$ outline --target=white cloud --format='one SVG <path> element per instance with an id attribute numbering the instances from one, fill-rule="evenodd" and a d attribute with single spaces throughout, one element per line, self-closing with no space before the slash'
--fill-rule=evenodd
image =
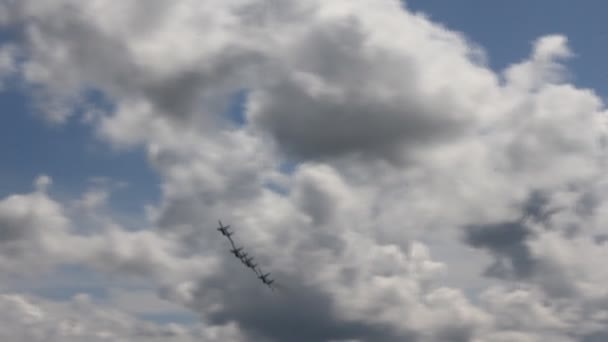
<path id="1" fill-rule="evenodd" d="M 5 294 L 0 296 L 1 319 L 0 328 L 0 336 L 5 340 L 20 342 L 49 341 L 177 341 L 181 342 L 194 341 L 237 341 L 239 335 L 233 326 L 216 327 L 210 328 L 200 326 L 188 327 L 174 323 L 168 324 L 159 324 L 143 321 L 134 316 L 119 310 L 94 304 L 86 295 L 78 295 L 67 302 L 57 302 L 15 294 Z"/>
<path id="2" fill-rule="evenodd" d="M 505 76 L 510 85 L 528 91 L 533 91 L 548 82 L 559 82 L 563 80 L 565 68 L 559 63 L 559 59 L 563 59 L 571 56 L 572 54 L 568 46 L 566 37 L 559 35 L 552 35 L 542 37 L 535 42 L 533 52 L 529 60 L 506 69 Z"/>
<path id="3" fill-rule="evenodd" d="M 39 272 L 61 264 L 80 264 L 104 271 L 121 273 L 138 277 L 152 277 L 161 282 L 174 278 L 178 280 L 185 276 L 190 277 L 210 271 L 214 266 L 212 259 L 180 255 L 181 247 L 175 237 L 148 230 L 128 231 L 107 217 L 102 223 L 84 220 L 81 224 L 93 223 L 99 229 L 91 231 L 84 227 L 77 230 L 73 225 L 72 214 L 75 218 L 81 214 L 77 211 L 69 214 L 64 205 L 52 198 L 46 193 L 39 190 L 29 194 L 12 195 L 0 200 L 1 264 L 4 271 L 34 275 Z M 36 179 L 37 187 L 41 183 L 50 184 L 51 180 L 47 175 Z M 90 211 L 95 209 L 87 205 L 81 210 Z M 85 195 L 83 200 L 86 205 L 90 195 Z"/>
<path id="4" fill-rule="evenodd" d="M 460 35 L 403 9 L 398 1 L 358 1 L 262 2 L 252 0 L 153 2 L 144 9 L 137 1 L 107 5 L 106 1 L 20 1 L 0 7 L 25 34 L 19 48 L 27 53 L 20 76 L 26 84 L 37 86 L 46 117 L 57 122 L 68 120 L 86 88 L 101 90 L 117 108 L 112 112 L 97 111 L 88 119 L 102 139 L 117 147 L 145 147 L 150 163 L 162 176 L 162 202 L 148 209 L 151 219 L 136 230 L 126 230 L 102 210 L 111 199 L 101 188 L 87 193 L 71 207 L 45 193 L 51 178 L 37 179 L 37 192 L 0 199 L 1 267 L 13 271 L 48 269 L 57 264 L 80 264 L 106 274 L 144 278 L 161 289 L 162 296 L 199 314 L 216 340 L 307 341 L 351 340 L 372 341 L 584 341 L 603 336 L 607 295 L 600 286 L 607 280 L 599 262 L 605 255 L 602 241 L 606 202 L 595 184 L 604 184 L 605 104 L 592 92 L 568 83 L 567 70 L 559 61 L 571 55 L 565 36 L 540 37 L 528 58 L 497 74 L 479 61 L 479 49 Z M 37 304 L 14 294 L 4 301 L 22 307 L 18 322 L 40 322 L 34 332 L 52 328 L 96 338 L 137 338 L 137 332 L 152 330 L 151 336 L 175 336 L 159 327 L 132 328 L 140 323 L 102 323 L 95 331 L 65 324 L 51 325 L 45 316 L 68 310 L 52 303 Z M 257 279 L 227 252 L 228 245 L 211 225 L 219 218 L 234 224 L 235 237 L 282 286 L 277 296 L 265 292 Z M 240 128 L 221 117 L 233 93 L 247 89 L 246 124 Z M 136 312 L 150 293 L 135 294 L 123 309 Z M 280 172 L 285 161 L 298 161 L 293 172 Z M 495 279 L 479 280 L 481 272 Z"/>
<path id="5" fill-rule="evenodd" d="M 6 79 L 16 74 L 18 70 L 17 61 L 19 54 L 19 50 L 14 44 L 7 43 L 0 45 L 0 90 L 4 90 L 6 87 Z M 0 17 L 0 23 L 2 20 Z"/>
<path id="6" fill-rule="evenodd" d="M 0 246 L 0 266 L 4 271 L 15 272 L 35 273 L 57 260 L 53 258 L 45 258 L 46 251 L 51 248 L 52 244 L 58 242 L 66 233 L 69 221 L 65 214 L 61 205 L 52 200 L 43 192 L 35 192 L 27 195 L 12 195 L 0 200 Z M 43 178 L 39 178 L 36 182 L 38 186 Z"/>

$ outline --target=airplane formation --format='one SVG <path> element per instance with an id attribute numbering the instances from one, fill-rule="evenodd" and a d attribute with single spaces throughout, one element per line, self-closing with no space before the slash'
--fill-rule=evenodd
<path id="1" fill-rule="evenodd" d="M 220 220 L 218 220 L 219 226 L 217 229 L 220 233 L 228 239 L 231 245 L 232 249 L 229 251 L 238 259 L 248 268 L 254 271 L 259 279 L 267 286 L 274 291 L 275 288 L 273 284 L 275 279 L 269 279 L 270 273 L 265 273 L 265 275 L 259 266 L 254 262 L 254 257 L 250 256 L 245 252 L 243 250 L 244 247 L 237 247 L 234 242 L 231 236 L 235 233 L 230 231 L 229 232 L 230 225 L 224 226 Z"/>

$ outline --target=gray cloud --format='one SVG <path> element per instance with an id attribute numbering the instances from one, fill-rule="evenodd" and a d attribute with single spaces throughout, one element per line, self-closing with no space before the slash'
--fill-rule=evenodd
<path id="1" fill-rule="evenodd" d="M 277 139 L 279 146 L 290 154 L 307 159 L 323 159 L 352 154 L 398 160 L 402 158 L 402 148 L 407 145 L 412 149 L 451 139 L 464 132 L 470 119 L 459 115 L 460 109 L 448 94 L 440 94 L 426 98 L 418 84 L 421 75 L 417 69 L 417 62 L 409 55 L 381 46 L 374 46 L 366 28 L 354 18 L 348 20 L 322 21 L 308 30 L 302 39 L 293 48 L 289 67 L 294 69 L 290 74 L 278 76 L 277 83 L 262 92 L 252 93 L 253 111 L 249 114 L 255 124 L 268 131 Z"/>
<path id="2" fill-rule="evenodd" d="M 126 313 L 106 306 L 95 304 L 87 295 L 78 295 L 66 302 L 52 301 L 34 297 L 15 294 L 2 294 L 0 298 L 1 317 L 0 330 L 0 336 L 4 339 L 19 342 L 56 341 L 105 341 L 109 340 L 118 341 L 168 341 L 183 342 L 202 341 L 206 342 L 219 341 L 234 341 L 239 336 L 227 326 L 220 329 L 205 329 L 201 326 L 198 330 L 177 324 L 160 324 L 144 321 Z"/>
<path id="3" fill-rule="evenodd" d="M 517 278 L 525 278 L 530 276 L 534 273 L 536 261 L 532 256 L 526 242 L 532 233 L 522 221 L 513 221 L 494 224 L 476 226 L 474 225 L 467 227 L 466 241 L 474 247 L 487 249 L 495 255 L 496 259 L 494 263 L 485 271 L 485 275 L 503 278 L 509 278 L 513 276 Z"/>
<path id="4" fill-rule="evenodd" d="M 382 341 L 418 341 L 415 332 L 407 333 L 394 331 L 392 326 L 357 320 L 349 320 L 343 317 L 337 309 L 335 301 L 330 294 L 297 273 L 275 272 L 272 276 L 278 283 L 276 292 L 271 292 L 256 279 L 253 273 L 239 265 L 236 259 L 226 257 L 223 268 L 226 272 L 217 277 L 199 282 L 193 292 L 194 300 L 188 304 L 194 311 L 207 312 L 206 317 L 209 323 L 223 325 L 235 322 L 247 336 L 247 340 L 272 341 L 336 341 L 341 340 Z M 214 304 L 219 304 L 218 310 L 208 310 Z"/>
<path id="5" fill-rule="evenodd" d="M 507 280 L 528 281 L 539 284 L 545 291 L 556 297 L 570 297 L 576 295 L 577 291 L 570 276 L 550 259 L 536 253 L 533 244 L 543 232 L 554 229 L 550 223 L 550 217 L 562 209 L 549 209 L 550 199 L 549 195 L 538 191 L 532 191 L 522 206 L 522 213 L 520 219 L 498 223 L 479 225 L 470 225 L 465 228 L 465 241 L 471 246 L 489 251 L 494 258 L 494 262 L 485 269 L 484 275 Z M 570 231 L 563 230 L 556 233 L 566 237 Z"/>
<path id="6" fill-rule="evenodd" d="M 486 275 L 501 278 L 529 278 L 537 271 L 538 262 L 532 255 L 530 248 L 527 243 L 529 239 L 534 238 L 535 233 L 530 224 L 535 223 L 545 223 L 552 212 L 547 210 L 548 196 L 540 191 L 532 191 L 521 207 L 522 214 L 520 218 L 509 221 L 478 225 L 470 225 L 465 228 L 465 241 L 473 247 L 487 249 L 495 256 L 496 261 L 484 271 Z"/>
<path id="7" fill-rule="evenodd" d="M 601 242 L 606 205 L 603 193 L 574 186 L 604 181 L 599 140 L 605 134 L 599 97 L 563 82 L 563 68 L 556 60 L 569 54 L 563 36 L 548 36 L 537 41 L 530 57 L 498 75 L 470 57 L 476 48 L 459 35 L 402 9 L 396 0 L 277 2 L 268 10 L 254 0 L 154 2 L 147 11 L 136 1 L 100 6 L 94 2 L 55 0 L 51 2 L 22 0 L 0 5 L 0 20 L 20 28 L 23 42 L 16 43 L 27 55 L 19 74 L 25 84 L 37 87 L 52 103 L 64 104 L 67 111 L 55 113 L 46 105 L 44 114 L 58 121 L 68 118 L 80 93 L 96 88 L 110 98 L 116 111 L 96 114 L 89 122 L 111 144 L 132 144 L 145 147 L 150 162 L 162 179 L 162 200 L 148 209 L 149 220 L 140 224 L 151 229 L 129 231 L 81 200 L 72 212 L 87 207 L 96 216 L 95 229 L 72 231 L 75 214 L 61 211 L 69 206 L 43 192 L 10 196 L 0 202 L 0 245 L 18 242 L 26 258 L 2 258 L 0 267 L 27 268 L 42 260 L 57 264 L 81 264 L 100 272 L 121 277 L 135 275 L 166 289 L 165 296 L 199 314 L 210 341 L 356 340 L 367 341 L 516 341 L 592 339 L 600 335 L 605 296 L 603 285 L 608 279 L 600 262 L 608 256 Z M 240 240 L 285 289 L 273 295 L 246 269 L 230 256 L 213 226 L 218 217 L 235 225 Z M 492 285 L 462 281 L 462 289 L 446 286 L 462 265 L 480 267 L 478 263 L 431 258 L 434 249 L 464 249 L 462 243 L 490 253 Z M 232 93 L 247 89 L 247 124 L 237 128 L 218 122 Z M 173 331 L 124 326 L 121 336 L 167 338 Z M 285 158 L 303 162 L 294 171 L 282 173 L 279 167 Z M 53 230 L 46 229 L 50 217 L 65 219 Z M 280 184 L 284 191 L 274 192 L 267 184 Z M 3 247 L 0 256 L 16 254 Z M 464 239 L 454 238 L 464 226 Z M 7 326 L 7 340 L 16 333 Z"/>
<path id="8" fill-rule="evenodd" d="M 597 342 L 606 341 L 607 338 L 608 340 L 608 331 L 604 331 L 602 332 L 596 332 L 583 336 L 582 337 L 581 341 L 584 342 Z"/>

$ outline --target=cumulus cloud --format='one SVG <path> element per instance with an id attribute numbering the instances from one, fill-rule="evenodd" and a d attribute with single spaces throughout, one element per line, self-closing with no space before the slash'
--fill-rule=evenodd
<path id="1" fill-rule="evenodd" d="M 287 43 L 286 54 L 278 63 L 285 65 L 286 73 L 278 75 L 276 81 L 252 94 L 250 116 L 251 120 L 274 136 L 283 149 L 302 158 L 314 159 L 354 154 L 400 160 L 409 149 L 422 149 L 435 143 L 449 141 L 465 133 L 476 120 L 479 112 L 472 107 L 480 105 L 477 100 L 491 96 L 496 87 L 495 76 L 466 57 L 472 50 L 460 36 L 432 25 L 400 10 L 398 2 L 391 2 L 375 7 L 366 2 L 358 3 L 337 2 L 332 5 L 320 6 L 306 27 Z M 400 40 L 386 39 L 393 29 L 398 29 L 403 35 Z M 448 65 L 459 73 L 451 77 L 444 77 Z M 462 88 L 459 82 L 466 79 L 467 87 Z M 367 10 L 370 15 L 360 15 Z M 386 25 L 377 25 L 382 20 Z M 450 49 L 442 50 L 448 44 Z"/>
<path id="2" fill-rule="evenodd" d="M 30 88 L 45 118 L 62 123 L 76 115 L 75 105 L 101 106 L 87 102 L 86 93 L 95 89 L 113 104 L 93 112 L 87 119 L 99 138 L 116 147 L 144 148 L 150 164 L 162 178 L 162 200 L 148 209 L 149 220 L 135 228 L 119 225 L 103 207 L 112 199 L 104 189 L 93 189 L 70 203 L 49 195 L 50 177 L 39 177 L 32 193 L 10 195 L 0 200 L 0 268 L 35 275 L 59 265 L 82 265 L 100 273 L 148 280 L 162 296 L 201 316 L 202 331 L 144 323 L 121 312 L 119 320 L 87 301 L 88 313 L 79 324 L 64 323 L 59 318 L 77 312 L 72 303 L 56 303 L 19 294 L 4 294 L 0 305 L 16 308 L 2 330 L 7 339 L 18 340 L 19 326 L 33 325 L 31 341 L 43 330 L 54 336 L 71 333 L 73 340 L 163 338 L 171 340 L 300 341 L 595 341 L 605 336 L 607 294 L 601 287 L 607 280 L 599 261 L 605 259 L 605 166 L 606 106 L 593 91 L 572 85 L 561 60 L 573 54 L 561 34 L 538 38 L 529 56 L 498 73 L 489 69 L 479 57 L 482 52 L 462 36 L 407 10 L 400 2 L 385 0 L 344 1 L 153 1 L 144 9 L 136 0 L 112 4 L 101 1 L 23 1 L 0 4 L 0 24 L 22 32 L 20 38 L 0 54 L 0 75 L 7 69 Z M 233 224 L 238 240 L 280 284 L 278 293 L 270 293 L 228 253 L 226 243 L 212 226 L 218 217 Z M 234 95 L 246 91 L 245 124 L 238 126 L 223 116 Z M 15 50 L 24 55 L 19 64 L 11 63 Z"/>
<path id="3" fill-rule="evenodd" d="M 2 294 L 0 298 L 0 302 L 2 321 L 0 325 L 0 336 L 5 339 L 18 342 L 33 341 L 177 341 L 181 342 L 192 341 L 236 341 L 240 338 L 234 326 L 227 325 L 222 327 L 208 328 L 198 327 L 192 328 L 173 323 L 169 324 L 157 324 L 143 321 L 127 313 L 111 308 L 98 305 L 85 295 L 77 295 L 68 302 L 57 302 L 15 294 Z"/>
<path id="4" fill-rule="evenodd" d="M 52 244 L 65 236 L 69 221 L 61 205 L 49 198 L 42 188 L 50 183 L 48 177 L 42 176 L 35 181 L 39 191 L 30 194 L 20 195 L 15 194 L 0 200 L 0 243 L 2 247 L 0 251 L 2 269 L 19 272 L 36 272 L 54 260 L 45 259 L 43 250 L 50 248 Z"/>
<path id="5" fill-rule="evenodd" d="M 159 280 L 192 276 L 214 266 L 212 260 L 184 255 L 180 255 L 180 247 L 175 238 L 147 230 L 129 231 L 108 218 L 95 230 L 91 232 L 84 227 L 80 230 L 74 226 L 74 219 L 78 214 L 40 189 L 41 184 L 51 184 L 51 179 L 47 176 L 40 176 L 36 181 L 37 191 L 27 194 L 15 194 L 0 200 L 0 223 L 1 265 L 4 271 L 20 274 L 34 275 L 62 264 L 82 264 L 102 271 L 122 273 L 126 275 L 155 278 Z M 85 195 L 83 201 L 86 205 L 90 195 Z M 92 210 L 85 206 L 83 210 Z"/>

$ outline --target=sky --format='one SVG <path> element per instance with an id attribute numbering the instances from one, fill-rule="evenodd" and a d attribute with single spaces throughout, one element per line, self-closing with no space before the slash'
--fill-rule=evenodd
<path id="1" fill-rule="evenodd" d="M 607 141 L 608 57 L 605 1 L 553 1 L 323 0 L 295 1 L 261 0 L 150 1 L 0 0 L 0 184 L 0 339 L 19 342 L 54 341 L 263 341 L 345 342 L 350 341 L 464 342 L 605 341 L 608 337 L 608 272 L 602 263 L 608 255 L 606 152 Z M 216 230 L 218 218 L 231 226 L 234 239 L 277 284 L 273 292 L 229 252 L 230 243 Z"/>

